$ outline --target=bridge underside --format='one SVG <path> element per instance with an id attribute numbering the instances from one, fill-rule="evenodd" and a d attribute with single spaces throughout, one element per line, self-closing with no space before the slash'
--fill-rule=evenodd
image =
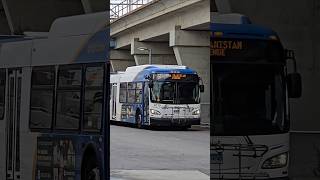
<path id="1" fill-rule="evenodd" d="M 59 17 L 69 16 L 95 12 L 106 11 L 109 6 L 108 1 L 104 0 L 27 0 L 23 1 L 19 0 L 0 0 L 0 34 L 23 34 L 24 31 L 33 31 L 48 32 L 51 25 L 54 20 Z"/>

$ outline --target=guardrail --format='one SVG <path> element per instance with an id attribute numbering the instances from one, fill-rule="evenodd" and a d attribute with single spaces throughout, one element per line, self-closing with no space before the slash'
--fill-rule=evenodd
<path id="1" fill-rule="evenodd" d="M 111 22 L 114 21 L 119 18 L 131 12 L 136 9 L 149 3 L 155 0 L 123 0 L 123 1 L 119 3 L 115 3 L 111 2 L 110 5 L 110 20 Z"/>

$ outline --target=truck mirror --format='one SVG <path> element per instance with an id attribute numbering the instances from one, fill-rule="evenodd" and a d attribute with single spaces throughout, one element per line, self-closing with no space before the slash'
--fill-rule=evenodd
<path id="1" fill-rule="evenodd" d="M 204 85 L 199 85 L 200 92 L 204 92 Z"/>
<path id="2" fill-rule="evenodd" d="M 301 97 L 302 92 L 302 88 L 301 75 L 298 73 L 291 73 L 287 75 L 287 80 L 288 94 L 289 98 L 297 98 Z"/>

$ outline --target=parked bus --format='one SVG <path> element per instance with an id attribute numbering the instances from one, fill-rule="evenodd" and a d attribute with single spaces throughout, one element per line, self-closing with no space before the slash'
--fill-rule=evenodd
<path id="1" fill-rule="evenodd" d="M 99 13 L 95 14 L 76 16 L 56 19 L 53 23 L 47 37 L 42 36 L 25 37 L 3 37 L 0 42 L 0 141 L 2 145 L 0 149 L 0 180 L 15 180 L 19 179 L 30 180 L 94 180 L 107 179 L 109 175 L 109 119 L 108 95 L 109 89 L 109 63 L 108 59 L 109 37 L 109 31 L 107 26 L 108 18 L 107 13 Z"/>
<path id="2" fill-rule="evenodd" d="M 116 74 L 111 74 L 110 81 L 111 96 L 110 103 L 110 116 L 112 121 L 115 121 L 135 124 L 140 128 L 143 126 L 178 126 L 186 128 L 190 128 L 191 126 L 200 124 L 200 93 L 203 89 L 200 79 L 195 71 L 185 66 L 171 65 L 142 65 L 136 66 L 128 67 L 125 72 L 120 72 Z"/>
<path id="3" fill-rule="evenodd" d="M 301 96 L 301 78 L 296 69 L 296 62 L 292 51 L 284 49 L 278 36 L 275 32 L 268 28 L 252 24 L 248 17 L 236 14 L 216 15 L 211 25 L 211 121 L 211 179 L 288 179 L 289 151 L 289 136 L 290 122 L 288 98 L 297 98 Z"/>

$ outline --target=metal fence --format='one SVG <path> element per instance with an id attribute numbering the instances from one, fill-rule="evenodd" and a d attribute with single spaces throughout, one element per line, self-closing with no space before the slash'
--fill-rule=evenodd
<path id="1" fill-rule="evenodd" d="M 127 14 L 140 7 L 153 1 L 155 0 L 123 0 L 122 2 L 118 3 L 112 2 L 111 0 L 110 7 L 110 20 L 111 22 Z"/>

